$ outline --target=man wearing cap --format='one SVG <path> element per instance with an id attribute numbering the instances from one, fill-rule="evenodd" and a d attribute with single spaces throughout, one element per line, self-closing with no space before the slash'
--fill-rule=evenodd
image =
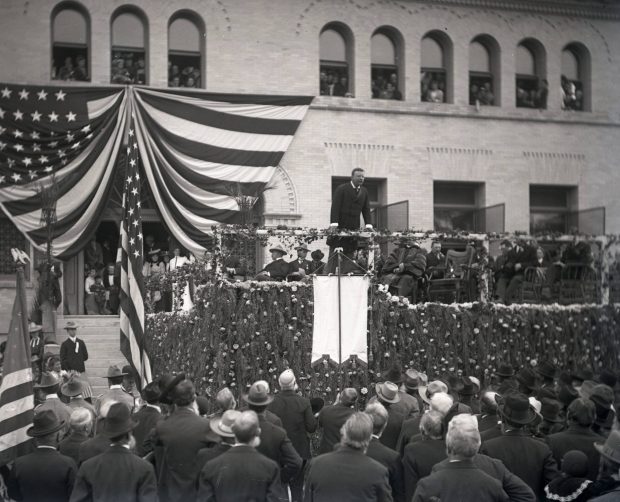
<path id="1" fill-rule="evenodd" d="M 256 413 L 252 411 L 237 412 L 231 411 L 225 413 L 222 419 L 227 418 L 226 414 L 234 413 L 238 414 L 230 425 L 225 425 L 225 430 L 221 430 L 223 424 L 219 423 L 216 427 L 218 431 L 225 432 L 227 438 L 231 431 L 235 439 L 234 444 L 226 451 L 207 462 L 200 472 L 198 483 L 199 487 L 197 500 L 201 502 L 212 501 L 231 500 L 247 501 L 251 500 L 271 502 L 275 502 L 287 499 L 282 488 L 277 463 L 259 453 L 256 448 L 260 440 L 261 427 Z"/>
<path id="2" fill-rule="evenodd" d="M 61 441 L 60 440 L 59 449 L 60 453 L 73 459 L 78 465 L 79 461 L 79 450 L 81 444 L 88 440 L 94 423 L 91 413 L 87 410 L 83 408 L 79 408 L 72 411 L 69 424 L 70 428 L 70 434 Z"/>
<path id="3" fill-rule="evenodd" d="M 213 417 L 209 421 L 211 433 L 218 436 L 219 441 L 213 445 L 200 450 L 197 455 L 197 462 L 201 471 L 207 462 L 228 451 L 235 443 L 235 436 L 232 430 L 233 423 L 241 415 L 241 411 L 231 409 L 225 411 L 223 414 Z M 200 480 L 201 474 L 198 475 Z"/>
<path id="4" fill-rule="evenodd" d="M 260 425 L 260 443 L 257 447 L 257 450 L 264 455 L 273 460 L 280 466 L 282 482 L 286 484 L 292 481 L 300 472 L 303 464 L 302 459 L 293 446 L 285 430 L 281 427 L 275 425 L 266 419 L 265 414 L 266 409 L 273 401 L 273 397 L 269 392 L 269 388 L 266 382 L 262 381 L 257 381 L 252 384 L 247 394 L 242 396 L 243 400 L 247 403 L 248 408 L 256 413 L 258 417 Z"/>
<path id="5" fill-rule="evenodd" d="M 268 406 L 268 410 L 276 414 L 282 421 L 283 426 L 293 446 L 305 464 L 311 457 L 309 435 L 316 430 L 317 424 L 312 411 L 310 401 L 296 393 L 297 387 L 295 375 L 291 369 L 286 369 L 279 377 L 281 392 L 275 395 L 273 400 Z M 291 481 L 291 488 L 294 500 L 302 500 L 303 476 L 298 476 Z"/>
<path id="6" fill-rule="evenodd" d="M 109 389 L 101 395 L 97 397 L 97 410 L 107 401 L 113 401 L 125 404 L 132 413 L 135 405 L 135 402 L 133 396 L 124 391 L 122 387 L 123 380 L 127 373 L 123 372 L 117 365 L 113 365 L 108 368 L 106 377 L 108 380 Z"/>
<path id="7" fill-rule="evenodd" d="M 131 417 L 129 409 L 121 403 L 116 403 L 111 406 L 102 432 L 108 440 L 110 445 L 105 452 L 84 462 L 80 467 L 70 502 L 108 502 L 114 500 L 121 500 L 125 502 L 157 502 L 157 484 L 153 467 L 150 463 L 142 459 L 131 452 L 133 441 L 132 431 L 137 424 Z"/>
<path id="8" fill-rule="evenodd" d="M 287 252 L 279 244 L 269 249 L 271 254 L 272 262 L 266 265 L 256 276 L 256 280 L 265 281 L 284 281 L 286 278 L 292 271 L 290 264 L 283 259 Z"/>
<path id="9" fill-rule="evenodd" d="M 133 429 L 133 435 L 136 441 L 135 452 L 141 457 L 153 450 L 150 441 L 146 442 L 150 437 L 157 424 L 162 418 L 161 409 L 159 405 L 160 394 L 158 382 L 151 382 L 143 388 L 142 394 L 143 406 L 134 414 L 134 418 L 139 424 Z"/>
<path id="10" fill-rule="evenodd" d="M 302 243 L 295 248 L 297 253 L 297 258 L 289 264 L 291 269 L 290 274 L 297 273 L 301 276 L 309 275 L 312 271 L 312 262 L 306 259 L 309 249 L 307 243 Z"/>
<path id="11" fill-rule="evenodd" d="M 88 402 L 84 398 L 83 392 L 85 387 L 80 377 L 76 375 L 72 375 L 67 382 L 64 383 L 61 387 L 61 394 L 70 398 L 68 405 L 72 410 L 83 408 L 87 410 L 91 413 L 92 422 L 94 425 L 97 413 L 94 407 Z"/>
<path id="12" fill-rule="evenodd" d="M 482 453 L 502 461 L 506 467 L 525 482 L 534 492 L 539 499 L 544 499 L 544 487 L 558 475 L 558 467 L 549 447 L 543 442 L 533 438 L 528 434 L 526 426 L 533 423 L 536 419 L 536 412 L 531 406 L 527 396 L 521 393 L 508 394 L 499 406 L 499 411 L 502 417 L 502 436 L 483 442 Z"/>
<path id="13" fill-rule="evenodd" d="M 620 498 L 620 431 L 613 430 L 604 443 L 595 443 L 596 450 L 600 453 L 601 459 L 601 474 L 599 478 L 599 485 L 604 486 L 603 491 L 599 497 L 590 500 L 593 502 L 617 502 Z"/>
<path id="14" fill-rule="evenodd" d="M 60 350 L 61 368 L 66 371 L 74 371 L 79 373 L 83 373 L 86 371 L 84 362 L 88 360 L 88 352 L 85 344 L 83 340 L 77 337 L 76 331 L 77 327 L 76 323 L 72 321 L 68 321 L 65 325 L 64 329 L 67 331 L 68 337 L 61 345 Z"/>
<path id="15" fill-rule="evenodd" d="M 55 376 L 47 372 L 42 374 L 40 382 L 34 385 L 34 389 L 39 389 L 45 398 L 44 402 L 35 408 L 35 413 L 39 413 L 45 410 L 50 410 L 56 415 L 59 421 L 63 423 L 63 432 L 67 432 L 71 413 L 71 409 L 64 403 L 60 399 L 58 395 L 60 388 L 60 382 Z"/>
<path id="16" fill-rule="evenodd" d="M 595 414 L 595 408 L 594 403 L 587 399 L 579 398 L 573 401 L 569 406 L 567 412 L 567 422 L 568 426 L 566 430 L 547 436 L 546 440 L 550 447 L 553 455 L 559 465 L 562 458 L 568 451 L 575 450 L 579 450 L 586 454 L 589 460 L 589 470 L 587 475 L 588 479 L 594 481 L 598 475 L 599 469 L 599 453 L 594 447 L 594 442 L 604 442 L 604 437 L 592 431 L 591 427 L 594 422 Z"/>
<path id="17" fill-rule="evenodd" d="M 159 494 L 161 502 L 174 501 L 196 500 L 196 480 L 198 476 L 199 468 L 196 457 L 199 450 L 208 445 L 207 434 L 210 429 L 208 421 L 197 414 L 196 395 L 193 383 L 189 379 L 179 380 L 177 376 L 170 384 L 170 396 L 176 408 L 167 419 L 157 422 L 153 439 L 155 447 L 161 447 L 163 452 L 163 460 L 161 469 L 159 473 Z"/>
<path id="18" fill-rule="evenodd" d="M 398 248 L 393 251 L 384 263 L 382 271 L 382 282 L 389 286 L 392 291 L 400 296 L 409 297 L 414 291 L 417 292 L 417 282 L 423 275 L 426 269 L 426 254 L 413 239 L 405 237 L 401 237 Z"/>
<path id="19" fill-rule="evenodd" d="M 355 407 L 358 397 L 357 389 L 352 388 L 345 388 L 340 395 L 338 402 L 332 405 L 323 406 L 318 415 L 318 423 L 322 430 L 321 442 L 319 448 L 319 454 L 328 453 L 333 451 L 334 447 L 340 440 L 340 430 L 346 421 L 355 411 Z"/>
<path id="20" fill-rule="evenodd" d="M 35 440 L 36 448 L 34 452 L 16 459 L 7 482 L 8 494 L 12 499 L 20 501 L 46 501 L 55 502 L 68 501 L 75 481 L 77 467 L 73 459 L 59 453 L 57 449 L 61 432 L 66 425 L 50 410 L 44 410 L 34 414 L 33 425 L 26 430 L 26 434 Z"/>

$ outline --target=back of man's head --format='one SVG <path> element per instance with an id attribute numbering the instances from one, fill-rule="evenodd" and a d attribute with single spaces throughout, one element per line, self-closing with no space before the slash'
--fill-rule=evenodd
<path id="1" fill-rule="evenodd" d="M 373 422 L 370 416 L 363 412 L 356 412 L 350 416 L 340 430 L 341 434 L 341 443 L 354 449 L 365 451 L 369 444 L 372 436 L 373 428 Z"/>
<path id="2" fill-rule="evenodd" d="M 484 413 L 488 413 L 495 414 L 497 413 L 498 406 L 497 402 L 495 398 L 498 393 L 491 391 L 487 391 L 482 394 L 481 399 L 481 408 Z"/>
<path id="3" fill-rule="evenodd" d="M 422 435 L 430 439 L 441 439 L 443 436 L 443 423 L 444 415 L 438 411 L 430 410 L 421 417 L 420 424 L 420 431 Z"/>
<path id="4" fill-rule="evenodd" d="M 231 427 L 237 441 L 237 442 L 248 445 L 255 446 L 256 440 L 260 435 L 261 431 L 259 425 L 259 420 L 257 414 L 253 411 L 249 410 L 241 412 L 239 416 L 235 420 Z"/>
<path id="5" fill-rule="evenodd" d="M 174 389 L 172 393 L 172 397 L 173 403 L 177 406 L 182 407 L 189 406 L 195 401 L 196 395 L 194 386 L 191 380 L 186 379 L 180 382 Z"/>
<path id="6" fill-rule="evenodd" d="M 216 404 L 219 409 L 224 411 L 236 408 L 236 401 L 233 394 L 229 388 L 225 387 L 218 392 L 215 399 Z"/>
<path id="7" fill-rule="evenodd" d="M 584 427 L 590 427 L 593 423 L 595 419 L 595 404 L 590 399 L 578 398 L 571 402 L 567 410 L 567 417 L 568 421 Z"/>
<path id="8" fill-rule="evenodd" d="M 342 392 L 340 398 L 340 403 L 346 406 L 353 406 L 356 402 L 358 398 L 358 394 L 356 388 L 345 388 Z"/>
<path id="9" fill-rule="evenodd" d="M 459 414 L 452 418 L 449 424 L 446 439 L 446 449 L 450 458 L 471 458 L 477 454 L 481 444 L 481 440 L 476 417 L 472 415 L 464 414 Z"/>
<path id="10" fill-rule="evenodd" d="M 84 408 L 77 408 L 71 413 L 70 418 L 70 427 L 71 431 L 78 432 L 82 432 L 89 433 L 91 428 L 92 422 L 92 415 L 90 411 Z"/>
<path id="11" fill-rule="evenodd" d="M 387 424 L 388 418 L 388 413 L 385 407 L 381 403 L 377 402 L 373 402 L 366 406 L 365 411 L 371 418 L 373 422 L 373 434 L 380 436 L 384 430 Z"/>
<path id="12" fill-rule="evenodd" d="M 454 402 L 453 398 L 448 394 L 444 392 L 440 392 L 433 394 L 430 400 L 430 409 L 436 411 L 440 413 L 445 417 L 453 406 Z"/>

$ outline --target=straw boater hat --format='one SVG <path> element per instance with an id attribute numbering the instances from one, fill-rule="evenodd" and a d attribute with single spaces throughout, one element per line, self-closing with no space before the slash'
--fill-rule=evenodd
<path id="1" fill-rule="evenodd" d="M 279 244 L 269 249 L 270 252 L 279 252 L 283 256 L 287 254 L 287 251 Z"/>
<path id="2" fill-rule="evenodd" d="M 31 437 L 39 437 L 54 433 L 60 430 L 65 426 L 65 422 L 59 420 L 55 413 L 51 410 L 43 410 L 34 414 L 33 425 L 26 430 L 26 434 Z"/>
<path id="3" fill-rule="evenodd" d="M 233 438 L 234 434 L 232 431 L 232 426 L 235 421 L 241 414 L 241 412 L 237 410 L 228 410 L 223 413 L 221 417 L 215 417 L 210 420 L 209 424 L 212 431 L 219 436 L 224 437 Z"/>
<path id="4" fill-rule="evenodd" d="M 42 330 L 42 326 L 37 324 L 34 322 L 30 322 L 29 325 L 29 333 L 33 334 L 34 333 L 40 332 Z"/>
<path id="5" fill-rule="evenodd" d="M 391 403 L 396 403 L 400 401 L 400 397 L 398 393 L 398 387 L 395 383 L 388 381 L 385 382 L 377 383 L 375 387 L 376 394 L 380 401 Z"/>
<path id="6" fill-rule="evenodd" d="M 67 330 L 74 330 L 78 328 L 77 324 L 73 321 L 67 321 L 65 324 L 64 329 Z"/>

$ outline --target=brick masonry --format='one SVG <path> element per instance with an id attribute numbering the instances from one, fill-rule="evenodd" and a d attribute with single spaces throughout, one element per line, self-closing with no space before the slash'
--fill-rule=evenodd
<path id="1" fill-rule="evenodd" d="M 485 204 L 506 203 L 506 231 L 529 229 L 529 183 L 578 185 L 578 207 L 582 209 L 604 205 L 607 210 L 607 233 L 620 233 L 620 202 L 618 198 L 620 143 L 620 17 L 561 15 L 566 3 L 559 6 L 556 14 L 543 15 L 521 9 L 456 6 L 459 2 L 392 0 L 186 0 L 179 2 L 156 0 L 137 0 L 129 3 L 142 10 L 148 22 L 148 71 L 151 86 L 166 86 L 168 20 L 178 9 L 190 9 L 205 21 L 206 90 L 224 92 L 318 95 L 319 35 L 322 27 L 335 20 L 346 24 L 353 34 L 352 78 L 356 99 L 317 97 L 281 164 L 284 171 L 277 174 L 277 188 L 266 194 L 265 210 L 269 221 L 314 227 L 325 227 L 329 218 L 331 176 L 346 176 L 356 162 L 363 162 L 368 176 L 387 179 L 387 202 L 410 200 L 409 225 L 426 230 L 433 226 L 433 180 L 461 180 L 485 182 Z M 58 2 L 50 0 L 25 1 L 3 0 L 0 4 L 0 81 L 36 84 L 50 83 L 51 13 Z M 379 26 L 390 26 L 402 34 L 403 103 L 370 99 L 370 38 Z M 420 39 L 431 30 L 441 30 L 451 39 L 453 103 L 438 105 L 419 102 Z M 478 110 L 468 104 L 468 45 L 475 36 L 484 33 L 497 39 L 500 53 L 499 91 L 501 106 Z M 547 111 L 515 108 L 515 47 L 526 37 L 538 39 L 545 49 L 545 75 L 551 84 Z M 561 111 L 559 88 L 562 49 L 570 42 L 581 42 L 591 54 L 591 113 Z M 92 83 L 107 86 L 110 75 L 110 22 L 114 11 L 129 2 L 86 0 L 80 2 L 90 15 Z M 371 153 L 379 144 L 389 148 Z M 0 299 L 0 317 L 6 312 Z"/>

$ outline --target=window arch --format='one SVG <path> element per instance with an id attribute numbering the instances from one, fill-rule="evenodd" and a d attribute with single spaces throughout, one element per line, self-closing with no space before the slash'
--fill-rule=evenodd
<path id="1" fill-rule="evenodd" d="M 562 51 L 561 72 L 562 108 L 578 111 L 591 110 L 590 82 L 590 55 L 588 50 L 582 43 L 574 42 L 567 45 Z"/>
<path id="2" fill-rule="evenodd" d="M 469 47 L 469 68 L 470 104 L 491 105 L 498 105 L 500 102 L 500 52 L 499 45 L 495 39 L 488 35 L 479 35 L 472 40 Z"/>
<path id="3" fill-rule="evenodd" d="M 168 87 L 191 87 L 200 88 L 205 86 L 204 71 L 205 67 L 204 58 L 205 25 L 202 19 L 197 13 L 187 10 L 182 10 L 174 14 L 170 19 L 168 27 Z"/>
<path id="4" fill-rule="evenodd" d="M 353 71 L 353 34 L 347 26 L 339 22 L 333 22 L 324 26 L 320 34 L 319 41 L 320 63 L 320 95 L 345 96 L 352 97 L 354 92 Z"/>
<path id="5" fill-rule="evenodd" d="M 420 96 L 422 101 L 435 102 L 452 102 L 451 76 L 448 72 L 452 65 L 452 43 L 449 37 L 445 33 L 435 30 L 426 34 L 421 41 L 421 73 L 420 77 L 421 87 Z"/>
<path id="6" fill-rule="evenodd" d="M 388 99 L 403 100 L 404 72 L 402 68 L 403 54 L 403 36 L 394 28 L 385 26 L 377 29 L 371 37 L 371 87 L 372 97 L 376 99 Z"/>
<path id="7" fill-rule="evenodd" d="M 111 83 L 124 84 L 148 84 L 148 54 L 147 50 L 148 30 L 148 21 L 143 11 L 133 6 L 121 6 L 114 12 L 111 22 L 111 52 L 112 56 L 111 69 Z"/>
<path id="8" fill-rule="evenodd" d="M 546 109 L 547 105 L 548 85 L 546 78 L 546 57 L 543 45 L 539 41 L 529 38 L 520 42 L 517 46 L 515 56 L 516 80 L 516 106 L 523 108 L 535 108 Z"/>
<path id="9" fill-rule="evenodd" d="M 52 12 L 51 20 L 52 32 L 52 60 L 51 79 L 62 80 L 90 81 L 90 17 L 88 12 L 80 3 L 68 1 L 57 5 Z"/>

